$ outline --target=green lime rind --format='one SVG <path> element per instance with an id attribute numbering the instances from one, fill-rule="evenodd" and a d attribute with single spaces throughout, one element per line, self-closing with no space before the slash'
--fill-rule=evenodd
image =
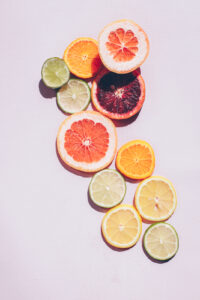
<path id="1" fill-rule="evenodd" d="M 115 206 L 116 206 L 122 202 L 125 196 L 127 188 L 126 186 L 126 182 L 124 178 L 117 170 L 113 169 L 106 169 L 102 170 L 96 173 L 92 178 L 89 185 L 89 194 L 90 198 L 94 204 L 95 204 L 100 207 L 105 208 L 111 208 Z M 113 172 L 117 173 L 120 178 L 121 178 L 124 185 L 124 193 L 120 200 L 115 203 L 111 205 L 105 205 L 100 203 L 96 201 L 92 195 L 92 185 L 97 176 L 101 173 L 103 173 L 104 172 Z"/>
<path id="2" fill-rule="evenodd" d="M 53 57 L 48 59 L 43 63 L 43 65 L 41 71 L 41 76 L 43 81 L 46 86 L 50 88 L 55 89 L 62 87 L 63 85 L 67 83 L 70 77 L 70 72 L 68 67 L 63 59 L 57 57 Z"/>
<path id="3" fill-rule="evenodd" d="M 64 113 L 71 114 L 85 110 L 88 106 L 91 100 L 91 91 L 89 86 L 88 83 L 83 80 L 74 78 L 71 78 L 65 85 L 61 87 L 57 93 L 56 97 L 58 106 Z M 78 109 L 71 110 L 68 108 L 66 108 L 66 104 L 65 106 L 63 102 L 62 104 L 62 95 L 63 89 L 67 88 L 67 86 L 72 82 L 80 82 L 85 85 L 84 86 L 86 89 L 88 94 L 88 98 L 86 100 L 84 104 L 81 108 L 77 110 Z"/>
<path id="4" fill-rule="evenodd" d="M 149 226 L 146 230 L 143 237 L 143 246 L 146 252 L 149 256 L 155 260 L 160 261 L 167 261 L 174 257 L 176 254 L 179 248 L 179 238 L 177 232 L 174 227 L 170 224 L 165 222 L 158 222 L 156 223 L 155 223 Z M 177 246 L 176 250 L 173 254 L 168 256 L 169 257 L 163 258 L 161 258 L 157 256 L 153 256 L 148 250 L 148 248 L 146 244 L 146 238 L 148 234 L 150 229 L 153 227 L 158 226 L 160 224 L 164 224 L 170 227 L 174 233 L 176 237 L 177 241 Z"/>

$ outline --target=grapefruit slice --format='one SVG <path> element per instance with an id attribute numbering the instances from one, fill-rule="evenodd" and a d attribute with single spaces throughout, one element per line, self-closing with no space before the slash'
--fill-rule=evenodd
<path id="1" fill-rule="evenodd" d="M 92 101 L 96 109 L 103 114 L 113 119 L 127 119 L 138 113 L 142 106 L 144 102 L 145 98 L 145 84 L 143 79 L 141 75 L 136 71 L 132 72 L 128 74 L 118 74 L 111 72 L 104 68 L 97 76 L 93 82 L 91 91 Z"/>
<path id="2" fill-rule="evenodd" d="M 117 141 L 117 136 L 116 129 L 113 123 L 107 118 L 101 115 L 100 113 L 92 111 L 81 111 L 83 112 L 76 113 L 65 119 L 62 123 L 59 129 L 57 137 L 57 146 L 58 152 L 61 158 L 66 164 L 75 169 L 80 170 L 86 172 L 95 172 L 104 168 L 108 166 L 112 161 L 116 153 Z"/>
<path id="3" fill-rule="evenodd" d="M 99 36 L 99 53 L 102 61 L 106 68 L 113 72 L 118 73 L 129 73 L 134 70 L 138 68 L 144 62 L 148 55 L 149 51 L 149 43 L 147 35 L 139 25 L 130 20 L 119 20 L 107 25 L 101 32 Z"/>
<path id="4" fill-rule="evenodd" d="M 85 37 L 81 38 L 79 38 L 70 43 L 70 44 L 65 50 L 63 59 L 73 74 L 81 78 L 90 78 L 94 76 L 99 70 L 99 69 L 102 65 L 101 58 L 100 60 L 98 49 L 98 45 L 97 41 L 91 38 Z"/>

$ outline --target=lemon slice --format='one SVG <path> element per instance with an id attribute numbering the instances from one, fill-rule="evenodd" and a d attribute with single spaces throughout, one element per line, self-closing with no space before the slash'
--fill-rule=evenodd
<path id="1" fill-rule="evenodd" d="M 148 227 L 144 235 L 143 244 L 144 242 L 144 247 L 147 253 L 153 258 L 157 260 L 167 260 L 173 257 L 176 253 L 178 251 L 179 243 L 178 235 L 174 227 L 167 223 L 161 222 L 152 225 Z"/>
<path id="2" fill-rule="evenodd" d="M 142 224 L 141 219 L 137 211 L 132 205 L 123 204 L 115 207 L 109 210 L 105 215 L 102 221 L 102 233 L 106 241 L 111 245 L 118 248 L 128 248 L 133 246 L 138 241 L 141 234 L 142 228 Z"/>
<path id="3" fill-rule="evenodd" d="M 97 205 L 105 208 L 109 208 L 114 206 L 120 203 L 123 199 L 125 195 L 126 191 L 126 186 L 124 178 L 122 177 L 120 173 L 115 170 L 109 169 L 105 169 L 95 174 L 91 180 L 89 187 L 89 192 L 91 200 Z"/>
<path id="4" fill-rule="evenodd" d="M 52 57 L 54 58 L 50 58 L 45 61 L 42 67 L 41 73 L 42 79 L 45 85 L 51 88 L 53 88 L 55 89 L 60 87 L 65 84 L 69 80 L 70 74 L 69 70 L 64 60 L 57 57 Z"/>
<path id="5" fill-rule="evenodd" d="M 84 110 L 88 105 L 90 101 L 90 89 L 87 83 L 82 80 L 76 79 L 70 79 L 65 85 L 61 87 L 57 94 L 57 103 L 61 110 L 65 112 L 66 113 L 70 113 L 71 114 Z"/>
<path id="6" fill-rule="evenodd" d="M 177 205 L 177 199 L 175 190 L 171 182 L 167 179 L 163 177 L 159 176 L 153 176 L 141 182 L 138 186 L 136 190 L 135 199 L 135 204 L 138 211 L 143 218 L 150 221 L 162 221 L 168 219 L 173 213 Z"/>

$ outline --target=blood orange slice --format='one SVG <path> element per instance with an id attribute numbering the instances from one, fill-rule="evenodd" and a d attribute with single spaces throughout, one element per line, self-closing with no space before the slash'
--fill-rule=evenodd
<path id="1" fill-rule="evenodd" d="M 63 161 L 68 165 L 75 169 L 87 172 L 94 172 L 102 169 L 109 165 L 114 158 L 116 153 L 117 141 L 117 136 L 116 129 L 113 123 L 107 118 L 101 115 L 100 113 L 91 111 L 85 111 L 76 113 L 64 120 L 59 129 L 57 137 L 57 146 L 58 152 Z"/>
<path id="2" fill-rule="evenodd" d="M 145 84 L 143 79 L 141 75 L 136 71 L 132 72 L 128 74 L 118 74 L 111 72 L 104 68 L 97 76 L 93 82 L 91 94 L 93 103 L 96 109 L 103 114 L 113 119 L 125 119 L 129 118 L 138 113 L 142 106 L 144 102 L 145 98 Z"/>
<path id="3" fill-rule="evenodd" d="M 112 23 L 106 26 L 101 32 L 99 36 L 99 53 L 102 61 L 105 66 L 111 71 L 118 73 L 128 73 L 136 69 L 144 62 L 148 55 L 149 51 L 149 43 L 147 35 L 139 25 L 130 20 L 120 20 Z"/>

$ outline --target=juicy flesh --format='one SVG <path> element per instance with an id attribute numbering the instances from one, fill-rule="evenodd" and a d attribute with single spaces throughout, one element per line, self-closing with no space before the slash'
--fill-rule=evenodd
<path id="1" fill-rule="evenodd" d="M 96 162 L 103 158 L 105 156 L 108 149 L 109 141 L 109 135 L 104 125 L 100 123 L 96 123 L 92 120 L 87 119 L 83 119 L 72 124 L 70 129 L 67 130 L 65 134 L 65 141 L 64 145 L 65 149 L 70 156 L 76 161 L 89 163 Z"/>
<path id="2" fill-rule="evenodd" d="M 119 28 L 114 31 L 111 31 L 108 37 L 108 42 L 107 40 L 106 45 L 108 52 L 112 55 L 114 60 L 117 62 L 124 62 L 132 60 L 135 56 L 138 50 L 138 40 L 135 36 L 132 30 L 127 30 L 126 32 L 123 28 Z"/>
<path id="3" fill-rule="evenodd" d="M 111 206 L 115 204 L 115 203 L 119 203 L 124 195 L 125 191 L 125 187 L 123 179 L 115 172 L 102 172 L 95 176 L 96 177 L 91 187 L 92 191 L 92 196 L 97 203 L 108 206 L 111 205 Z"/>
<path id="4" fill-rule="evenodd" d="M 61 94 L 60 101 L 61 103 L 63 108 L 67 109 L 69 111 L 77 112 L 84 108 L 85 104 L 88 102 L 88 98 L 90 97 L 87 87 L 85 87 L 85 84 L 80 81 L 74 80 L 70 80 L 67 84 L 63 86 L 59 92 L 60 96 Z"/>
<path id="5" fill-rule="evenodd" d="M 176 235 L 172 229 L 170 227 L 163 225 L 159 224 L 161 225 L 152 227 L 151 231 L 147 234 L 145 243 L 149 253 L 153 256 L 161 259 L 165 259 L 166 257 L 170 257 L 175 254 L 175 253 L 177 249 L 177 239 Z"/>
<path id="6" fill-rule="evenodd" d="M 126 244 L 130 243 L 134 240 L 138 233 L 138 230 L 139 226 L 138 221 L 135 216 L 133 212 L 129 210 L 124 210 L 124 209 L 115 212 L 111 214 L 107 221 L 106 226 L 106 232 L 109 238 L 112 242 L 122 244 Z"/>
<path id="7" fill-rule="evenodd" d="M 137 77 L 135 77 L 132 73 L 120 75 L 115 73 L 109 72 L 102 77 L 98 84 L 97 91 L 97 98 L 101 106 L 106 110 L 113 113 L 123 114 L 133 110 L 137 105 L 140 98 L 141 92 L 140 84 Z"/>
<path id="8" fill-rule="evenodd" d="M 162 181 L 154 180 L 150 180 L 152 181 L 147 182 L 141 189 L 139 197 L 139 204 L 142 210 L 143 215 L 146 216 L 157 219 L 164 217 L 162 216 L 167 216 L 172 209 L 173 209 L 174 203 L 174 198 L 173 193 L 169 186 L 166 182 Z"/>
<path id="9" fill-rule="evenodd" d="M 91 75 L 91 76 L 95 74 L 98 70 L 101 65 L 101 62 L 98 51 L 98 47 L 94 42 L 90 41 L 80 41 L 76 43 L 69 49 L 67 58 L 69 67 L 75 72 L 79 73 L 77 74 Z"/>
<path id="10" fill-rule="evenodd" d="M 58 86 L 63 84 L 63 82 L 67 82 L 66 81 L 69 76 L 69 72 L 66 66 L 64 61 L 60 59 L 52 59 L 48 61 L 47 61 L 46 65 L 43 72 L 44 72 L 45 81 L 49 83 L 49 85 Z"/>
<path id="11" fill-rule="evenodd" d="M 152 155 L 148 147 L 146 147 L 143 145 L 139 144 L 135 144 L 135 145 L 130 146 L 122 151 L 120 159 L 120 164 L 123 168 L 126 173 L 133 175 L 142 175 L 148 173 L 149 171 L 152 167 Z"/>

